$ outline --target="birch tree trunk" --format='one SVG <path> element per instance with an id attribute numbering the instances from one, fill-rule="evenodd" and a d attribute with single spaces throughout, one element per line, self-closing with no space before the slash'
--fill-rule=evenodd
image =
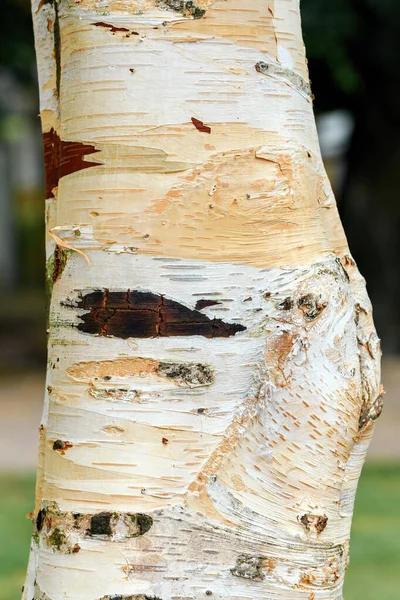
<path id="1" fill-rule="evenodd" d="M 33 0 L 46 164 L 48 273 L 51 286 L 48 373 L 30 559 L 23 599 L 28 600 L 238 600 L 341 599 L 355 492 L 374 422 L 381 410 L 380 350 L 363 281 L 349 253 L 318 147 L 297 0 Z"/>

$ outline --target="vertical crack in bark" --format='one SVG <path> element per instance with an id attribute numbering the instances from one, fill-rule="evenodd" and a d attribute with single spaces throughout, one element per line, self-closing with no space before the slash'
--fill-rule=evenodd
<path id="1" fill-rule="evenodd" d="M 54 0 L 53 3 L 55 16 L 54 21 L 53 27 L 54 45 L 54 56 L 56 68 L 56 89 L 57 95 L 60 99 L 61 75 L 61 45 L 60 24 L 58 0 Z"/>

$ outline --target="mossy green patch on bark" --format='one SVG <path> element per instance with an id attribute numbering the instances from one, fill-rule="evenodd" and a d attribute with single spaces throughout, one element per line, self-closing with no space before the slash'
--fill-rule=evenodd
<path id="1" fill-rule="evenodd" d="M 50 304 L 53 286 L 61 276 L 67 263 L 70 253 L 70 251 L 58 245 L 56 245 L 54 252 L 46 261 L 45 280 L 47 314 L 49 315 Z"/>
<path id="2" fill-rule="evenodd" d="M 66 541 L 66 537 L 64 533 L 58 528 L 57 527 L 47 536 L 46 540 L 47 538 L 48 545 L 52 546 L 58 550 L 61 550 L 62 547 Z"/>
<path id="3" fill-rule="evenodd" d="M 158 4 L 163 5 L 177 12 L 181 13 L 185 16 L 192 16 L 195 20 L 203 17 L 206 11 L 197 6 L 192 0 L 158 0 Z"/>

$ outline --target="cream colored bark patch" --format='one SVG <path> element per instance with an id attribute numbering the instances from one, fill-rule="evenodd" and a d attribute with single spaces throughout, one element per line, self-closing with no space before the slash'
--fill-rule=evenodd
<path id="1" fill-rule="evenodd" d="M 98 241 L 114 240 L 133 247 L 139 253 L 192 258 L 200 257 L 205 260 L 244 262 L 257 266 L 283 266 L 297 261 L 304 264 L 311 262 L 315 256 L 321 256 L 334 252 L 340 255 L 346 250 L 346 241 L 339 223 L 330 188 L 326 186 L 323 171 L 316 167 L 314 160 L 306 150 L 296 151 L 287 146 L 269 145 L 250 149 L 210 154 L 209 160 L 197 166 L 185 169 L 175 162 L 165 162 L 164 154 L 160 153 L 161 162 L 147 163 L 149 155 L 154 162 L 158 154 L 149 150 L 142 154 L 140 148 L 126 148 L 126 156 L 137 154 L 136 164 L 131 167 L 128 158 L 122 167 L 122 158 L 117 158 L 124 173 L 118 186 L 107 176 L 115 167 L 107 150 L 93 156 L 106 165 L 74 174 L 73 178 L 63 178 L 60 183 L 61 194 L 68 188 L 73 193 L 67 205 L 69 213 L 77 219 L 92 223 L 94 235 Z M 83 215 L 84 198 L 95 198 L 96 216 Z M 109 211 L 111 192 L 122 212 Z M 135 182 L 136 186 L 129 189 L 129 181 Z M 131 215 L 131 226 L 127 220 L 127 212 Z M 60 221 L 64 219 L 64 212 L 59 212 Z M 283 240 L 277 245 L 278 238 Z"/>

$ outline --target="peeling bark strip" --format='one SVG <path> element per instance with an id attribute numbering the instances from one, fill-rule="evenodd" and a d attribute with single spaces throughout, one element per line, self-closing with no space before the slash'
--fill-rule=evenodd
<path id="1" fill-rule="evenodd" d="M 46 198 L 54 198 L 53 190 L 58 184 L 60 178 L 78 171 L 94 166 L 99 166 L 99 163 L 85 161 L 83 157 L 100 151 L 91 145 L 80 142 L 71 142 L 61 140 L 55 130 L 52 127 L 49 132 L 44 133 L 44 150 L 45 168 L 46 190 Z"/>
<path id="2" fill-rule="evenodd" d="M 369 406 L 363 406 L 360 416 L 359 421 L 359 431 L 362 431 L 377 419 L 382 413 L 384 404 L 383 399 L 384 391 L 381 385 L 380 393 L 374 402 Z"/>
<path id="3" fill-rule="evenodd" d="M 134 291 L 120 292 L 101 291 L 99 290 L 85 295 L 77 305 L 78 308 L 88 309 L 91 311 L 78 317 L 84 322 L 77 327 L 80 331 L 94 335 L 112 336 L 124 339 L 131 338 L 143 338 L 177 336 L 190 336 L 199 335 L 207 338 L 228 337 L 246 329 L 243 325 L 227 323 L 219 319 L 212 319 L 196 310 L 191 309 L 177 302 L 154 293 Z"/>
<path id="4" fill-rule="evenodd" d="M 310 84 L 301 76 L 293 71 L 292 69 L 283 68 L 271 63 L 266 63 L 261 61 L 255 64 L 255 70 L 259 73 L 266 75 L 272 75 L 280 77 L 287 80 L 301 93 L 309 97 L 312 97 Z"/>
<path id="5" fill-rule="evenodd" d="M 192 117 L 191 120 L 196 129 L 202 132 L 210 134 L 211 132 L 211 128 L 203 123 L 202 121 Z"/>
<path id="6" fill-rule="evenodd" d="M 56 503 L 51 502 L 39 510 L 34 521 L 34 535 L 39 544 L 41 539 L 46 546 L 65 554 L 78 553 L 80 549 L 79 542 L 82 538 L 87 537 L 116 542 L 141 536 L 148 532 L 153 524 L 152 516 L 142 513 L 133 513 L 103 512 L 93 515 L 74 512 L 62 512 Z"/>

